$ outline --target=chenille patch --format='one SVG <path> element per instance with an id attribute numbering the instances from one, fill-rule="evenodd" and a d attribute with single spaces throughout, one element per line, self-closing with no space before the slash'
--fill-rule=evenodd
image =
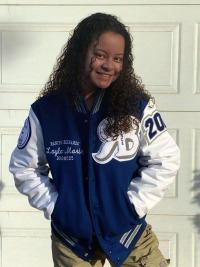
<path id="1" fill-rule="evenodd" d="M 18 145 L 16 146 L 20 149 L 23 149 L 27 144 L 30 139 L 31 135 L 31 127 L 29 118 L 28 117 L 25 121 L 24 126 L 21 131 L 18 141 Z"/>

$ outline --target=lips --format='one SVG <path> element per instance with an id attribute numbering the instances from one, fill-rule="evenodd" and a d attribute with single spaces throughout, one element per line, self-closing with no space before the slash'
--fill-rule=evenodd
<path id="1" fill-rule="evenodd" d="M 97 71 L 98 74 L 104 76 L 112 76 L 110 74 L 99 72 Z"/>
<path id="2" fill-rule="evenodd" d="M 105 73 L 97 72 L 97 73 L 97 74 L 103 77 L 112 77 L 114 75 Z"/>

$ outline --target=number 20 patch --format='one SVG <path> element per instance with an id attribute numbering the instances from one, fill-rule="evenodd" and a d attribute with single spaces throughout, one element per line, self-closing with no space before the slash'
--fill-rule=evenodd
<path id="1" fill-rule="evenodd" d="M 163 121 L 160 114 L 156 109 L 153 113 L 145 118 L 144 119 L 142 123 L 142 129 L 144 132 L 146 139 L 149 144 L 151 143 L 159 136 L 165 131 L 166 131 L 166 126 Z"/>

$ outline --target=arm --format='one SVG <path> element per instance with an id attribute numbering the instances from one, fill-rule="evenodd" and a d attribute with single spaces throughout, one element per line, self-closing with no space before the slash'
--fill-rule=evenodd
<path id="1" fill-rule="evenodd" d="M 180 162 L 180 153 L 179 149 L 173 139 L 166 130 L 165 124 L 164 124 L 160 115 L 156 109 L 155 105 L 151 101 L 145 109 L 141 123 L 141 142 L 139 150 L 140 159 L 139 161 L 142 167 L 139 171 L 139 176 L 132 180 L 128 189 L 128 195 L 131 202 L 134 206 L 136 211 L 140 217 L 142 217 L 163 198 L 166 189 L 173 181 L 176 175 L 179 168 Z"/>
<path id="2" fill-rule="evenodd" d="M 13 172 L 16 187 L 20 193 L 28 196 L 29 202 L 31 206 L 40 210 L 44 210 L 44 216 L 49 220 L 54 208 L 55 203 L 57 199 L 57 193 L 54 184 L 50 182 L 50 178 L 48 176 L 49 171 L 45 154 L 43 140 L 42 132 L 40 124 L 31 107 L 29 115 L 21 132 L 20 136 L 18 140 L 18 145 L 13 152 L 11 157 L 9 169 L 12 174 Z"/>

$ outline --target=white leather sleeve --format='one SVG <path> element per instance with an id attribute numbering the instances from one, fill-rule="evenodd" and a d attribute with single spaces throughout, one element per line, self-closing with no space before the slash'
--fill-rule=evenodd
<path id="1" fill-rule="evenodd" d="M 166 189 L 173 181 L 179 168 L 180 162 L 180 152 L 178 147 L 166 129 L 161 117 L 154 104 L 150 101 L 145 109 L 141 123 L 141 129 L 139 153 L 140 157 L 139 161 L 142 167 L 139 171 L 139 176 L 133 179 L 132 180 L 128 189 L 128 196 L 136 211 L 140 218 L 147 214 L 149 210 L 157 204 L 163 197 Z"/>
<path id="2" fill-rule="evenodd" d="M 49 171 L 45 154 L 42 131 L 41 126 L 31 107 L 28 117 L 22 130 L 18 141 L 18 145 L 13 152 L 11 157 L 9 169 L 14 176 L 15 184 L 19 192 L 27 196 L 29 200 L 30 205 L 40 210 L 43 210 L 45 218 L 50 219 L 54 208 L 55 203 L 57 199 L 57 193 L 54 184 L 50 182 L 50 178 L 48 176 Z"/>

